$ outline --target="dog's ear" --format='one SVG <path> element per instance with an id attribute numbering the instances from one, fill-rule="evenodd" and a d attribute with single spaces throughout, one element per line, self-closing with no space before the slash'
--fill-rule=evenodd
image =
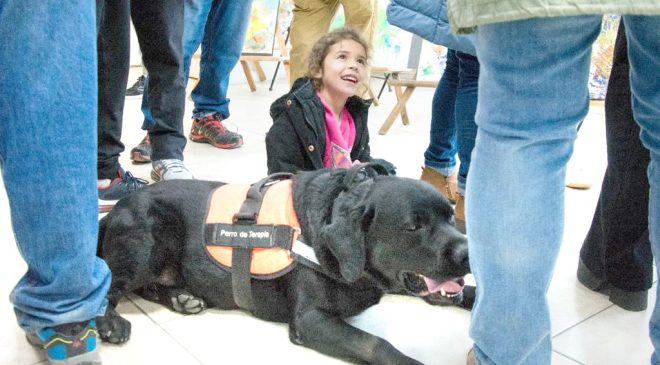
<path id="1" fill-rule="evenodd" d="M 341 276 L 348 282 L 353 282 L 357 280 L 364 270 L 366 262 L 366 234 L 373 218 L 373 209 L 368 209 L 364 202 L 364 197 L 373 182 L 366 182 L 351 191 L 342 193 L 335 201 L 330 223 L 324 226 L 320 232 L 320 239 L 327 247 L 338 263 Z"/>

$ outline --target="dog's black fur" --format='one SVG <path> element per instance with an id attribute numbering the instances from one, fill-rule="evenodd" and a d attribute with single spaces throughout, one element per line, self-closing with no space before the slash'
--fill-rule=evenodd
<path id="1" fill-rule="evenodd" d="M 302 234 L 313 248 L 321 264 L 321 272 L 300 264 L 283 276 L 272 280 L 252 280 L 255 316 L 266 320 L 289 323 L 290 341 L 332 356 L 360 363 L 379 364 L 420 364 L 396 349 L 386 341 L 351 326 L 342 319 L 355 315 L 376 304 L 385 293 L 404 293 L 431 298 L 440 294 L 430 294 L 421 275 L 439 282 L 450 280 L 459 281 L 469 270 L 466 238 L 454 228 L 452 208 L 448 201 L 427 183 L 393 176 L 377 176 L 345 186 L 346 170 L 320 170 L 296 174 L 293 181 L 294 208 L 302 228 Z M 211 262 L 204 248 L 203 228 L 209 194 L 224 183 L 192 180 L 165 181 L 142 189 L 119 202 L 100 223 L 99 252 L 111 268 L 113 279 L 109 294 L 110 305 L 106 315 L 97 318 L 101 339 L 115 343 L 127 341 L 130 334 L 130 324 L 113 309 L 122 296 L 133 291 L 182 313 L 197 313 L 206 307 L 237 309 L 232 294 L 230 274 Z"/>

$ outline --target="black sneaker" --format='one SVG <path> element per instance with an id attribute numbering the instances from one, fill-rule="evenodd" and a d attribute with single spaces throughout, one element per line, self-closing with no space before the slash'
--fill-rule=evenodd
<path id="1" fill-rule="evenodd" d="M 110 211 L 116 202 L 136 190 L 149 184 L 149 181 L 134 177 L 131 173 L 120 168 L 117 173 L 117 176 L 113 179 L 108 187 L 98 189 L 99 203 L 99 212 L 103 213 Z"/>
<path id="2" fill-rule="evenodd" d="M 144 91 L 145 81 L 145 75 L 140 75 L 137 80 L 131 87 L 127 89 L 125 93 L 126 97 L 133 97 L 142 95 Z"/>
<path id="3" fill-rule="evenodd" d="M 95 320 L 85 321 L 87 322 L 72 323 L 59 325 L 51 328 L 46 328 L 34 333 L 27 333 L 26 338 L 32 345 L 40 347 L 44 349 L 47 355 L 48 360 L 50 365 L 98 365 L 102 364 L 97 345 L 98 332 L 97 332 Z"/>

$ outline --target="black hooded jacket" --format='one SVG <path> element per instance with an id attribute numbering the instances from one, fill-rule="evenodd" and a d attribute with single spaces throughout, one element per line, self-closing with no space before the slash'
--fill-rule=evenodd
<path id="1" fill-rule="evenodd" d="M 273 120 L 273 124 L 267 134 L 266 138 L 267 160 L 268 173 L 285 172 L 295 173 L 301 170 L 315 170 L 324 168 L 323 161 L 326 146 L 325 109 L 317 95 L 311 80 L 306 78 L 301 78 L 295 81 L 289 93 L 279 98 L 271 105 L 270 114 Z M 354 119 L 356 132 L 355 141 L 350 153 L 352 161 L 368 162 L 372 160 L 370 155 L 368 130 L 367 125 L 369 102 L 356 96 L 347 99 L 346 108 Z"/>

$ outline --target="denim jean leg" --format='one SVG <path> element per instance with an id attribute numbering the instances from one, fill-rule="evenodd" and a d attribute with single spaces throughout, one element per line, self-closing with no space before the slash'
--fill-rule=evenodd
<path id="1" fill-rule="evenodd" d="M 477 284 L 477 301 L 472 314 L 470 334 L 475 343 L 475 355 L 481 364 L 551 364 L 551 336 L 549 310 L 546 296 L 563 235 L 563 207 L 566 164 L 571 155 L 578 122 L 586 116 L 588 109 L 587 79 L 590 65 L 591 45 L 600 32 L 601 16 L 539 18 L 480 26 L 477 35 L 477 48 L 480 64 L 479 89 L 476 122 L 479 127 L 469 173 L 466 204 L 471 265 Z"/>
<path id="2" fill-rule="evenodd" d="M 461 52 L 456 52 L 459 65 L 459 78 L 456 96 L 454 115 L 456 123 L 458 156 L 460 163 L 457 180 L 459 193 L 464 196 L 467 177 L 471 161 L 471 154 L 474 147 L 477 131 L 477 127 L 475 121 L 475 115 L 477 106 L 478 92 L 479 62 L 475 56 Z"/>
<path id="3" fill-rule="evenodd" d="M 97 175 L 98 179 L 110 179 L 115 178 L 120 167 L 119 156 L 124 150 L 124 145 L 121 140 L 125 96 L 129 67 L 130 39 L 130 6 L 128 0 L 98 0 L 97 5 L 98 39 L 97 43 L 98 65 L 98 150 Z"/>
<path id="4" fill-rule="evenodd" d="M 96 145 L 97 89 L 95 13 L 95 2 L 43 0 L 38 2 L 0 1 L 0 37 L 3 43 L 0 52 L 0 88 L 6 93 L 0 100 L 0 152 L 4 184 L 7 190 L 16 242 L 29 269 L 10 294 L 19 325 L 28 332 L 59 324 L 88 320 L 103 313 L 107 304 L 106 293 L 110 283 L 110 273 L 105 263 L 96 256 L 98 223 L 96 183 Z M 43 76 L 38 83 L 25 81 L 35 78 L 35 69 Z"/>
<path id="5" fill-rule="evenodd" d="M 641 129 L 641 138 L 643 145 L 649 149 L 651 157 L 648 170 L 648 178 L 650 187 L 649 204 L 649 237 L 657 268 L 660 261 L 660 79 L 648 75 L 656 75 L 660 65 L 660 17 L 624 16 L 623 20 L 625 24 L 629 55 L 633 114 Z M 654 347 L 653 364 L 660 364 L 660 306 L 657 299 L 649 325 L 651 341 Z M 660 294 L 660 285 L 656 292 Z"/>
<path id="6" fill-rule="evenodd" d="M 252 0 L 246 1 L 214 0 L 207 18 L 202 41 L 202 51 L 200 63 L 200 80 L 192 92 L 192 97 L 195 107 L 193 111 L 193 116 L 200 117 L 211 112 L 220 113 L 224 119 L 229 118 L 229 101 L 227 95 L 230 73 L 238 61 L 241 55 L 251 11 Z"/>
<path id="7" fill-rule="evenodd" d="M 152 160 L 167 159 L 183 159 L 183 150 L 186 144 L 186 139 L 183 133 L 182 123 L 185 103 L 185 86 L 183 74 L 182 52 L 183 20 L 184 7 L 183 0 L 159 1 L 131 0 L 131 14 L 142 53 L 144 64 L 149 74 L 148 95 L 147 99 L 153 123 L 149 130 L 152 144 Z"/>
<path id="8" fill-rule="evenodd" d="M 184 0 L 184 17 L 182 46 L 183 54 L 183 65 L 184 85 L 188 84 L 191 60 L 193 55 L 200 45 L 204 30 L 204 25 L 213 2 L 213 0 Z M 143 129 L 148 130 L 154 125 L 153 117 L 149 105 L 149 77 L 146 77 L 141 107 L 144 117 Z"/>
<path id="9" fill-rule="evenodd" d="M 457 142 L 456 121 L 455 123 L 454 113 L 458 83 L 458 74 L 459 70 L 458 59 L 456 55 L 456 51 L 449 49 L 447 53 L 447 60 L 445 70 L 435 91 L 432 102 L 432 111 L 430 133 L 430 142 L 424 154 L 425 166 L 430 167 L 440 172 L 446 176 L 450 175 L 455 170 L 456 162 Z"/>

